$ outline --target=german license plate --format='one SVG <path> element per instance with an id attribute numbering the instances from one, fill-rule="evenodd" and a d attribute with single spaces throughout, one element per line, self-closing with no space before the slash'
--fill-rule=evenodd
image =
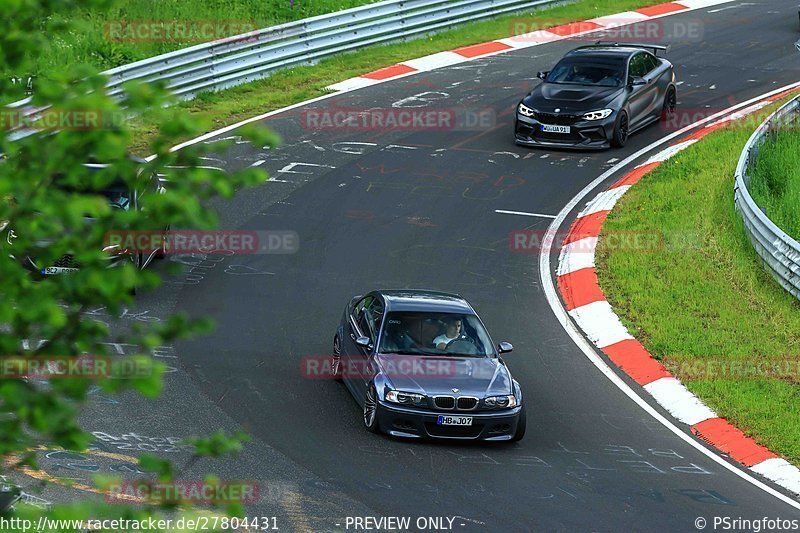
<path id="1" fill-rule="evenodd" d="M 438 417 L 437 424 L 440 425 L 465 426 L 471 426 L 473 418 L 471 417 L 466 417 L 450 416 L 440 415 Z"/>
<path id="2" fill-rule="evenodd" d="M 558 125 L 554 125 L 542 124 L 541 127 L 543 132 L 569 134 L 571 130 L 570 131 L 570 126 Z"/>
<path id="3" fill-rule="evenodd" d="M 45 275 L 55 275 L 67 273 L 72 272 L 76 272 L 80 269 L 75 268 L 63 267 L 47 267 L 42 269 L 41 273 Z"/>

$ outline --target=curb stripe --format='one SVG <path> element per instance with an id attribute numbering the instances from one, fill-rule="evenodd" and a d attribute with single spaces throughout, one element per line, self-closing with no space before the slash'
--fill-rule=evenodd
<path id="1" fill-rule="evenodd" d="M 568 311 L 597 301 L 604 301 L 605 297 L 600 288 L 596 274 L 595 268 L 585 268 L 562 275 L 557 280 L 558 286 L 564 298 L 564 302 Z"/>
<path id="2" fill-rule="evenodd" d="M 606 347 L 602 350 L 606 355 L 629 376 L 640 385 L 644 386 L 658 379 L 671 376 L 668 370 L 659 362 L 653 358 L 640 342 L 634 339 L 629 339 Z"/>
<path id="3" fill-rule="evenodd" d="M 702 402 L 683 385 L 680 381 L 673 377 L 664 377 L 643 386 L 649 392 L 661 406 L 682 422 L 691 426 L 711 418 L 718 418 L 717 414 Z"/>
<path id="4" fill-rule="evenodd" d="M 546 30 L 540 30 L 529 33 L 522 34 L 507 38 L 496 40 L 499 42 L 507 45 L 513 48 L 525 48 L 555 41 L 563 39 L 562 37 Z"/>
<path id="5" fill-rule="evenodd" d="M 374 80 L 378 80 L 381 81 L 400 76 L 417 71 L 414 68 L 403 64 L 396 64 L 363 75 L 362 77 Z"/>
<path id="6" fill-rule="evenodd" d="M 592 213 L 576 219 L 570 228 L 568 234 L 563 243 L 565 245 L 587 237 L 598 237 L 602 226 L 608 215 L 611 210 L 604 210 Z"/>
<path id="7" fill-rule="evenodd" d="M 579 213 L 578 217 L 584 217 L 600 211 L 611 211 L 619 199 L 627 190 L 631 186 L 623 185 L 601 192 L 592 200 L 587 203 L 585 208 Z"/>
<path id="8" fill-rule="evenodd" d="M 768 459 L 777 458 L 777 455 L 770 451 L 765 447 L 757 444 L 754 439 L 748 437 L 740 430 L 722 418 L 713 418 L 694 425 L 691 429 L 695 435 L 719 449 L 735 460 L 749 467 L 762 462 Z"/>
<path id="9" fill-rule="evenodd" d="M 497 41 L 490 41 L 488 42 L 464 47 L 453 50 L 455 53 L 467 58 L 472 58 L 512 49 L 513 47 L 507 44 Z"/>
<path id="10" fill-rule="evenodd" d="M 635 11 L 649 17 L 657 16 L 684 10 L 689 9 L 689 8 L 679 3 L 670 3 L 660 4 L 637 9 Z"/>
<path id="11" fill-rule="evenodd" d="M 563 246 L 560 253 L 558 273 L 558 276 L 586 268 L 592 268 L 595 266 L 594 262 L 596 245 L 598 240 L 597 237 L 586 237 Z"/>
<path id="12" fill-rule="evenodd" d="M 630 186 L 636 183 L 646 174 L 661 164 L 660 162 L 654 162 L 650 163 L 647 163 L 636 168 L 624 176 L 610 187 L 612 189 L 624 186 Z"/>
<path id="13" fill-rule="evenodd" d="M 606 300 L 594 302 L 571 310 L 567 313 L 572 317 L 590 340 L 599 348 L 603 349 L 608 346 L 633 338 L 616 315 Z"/>
<path id="14" fill-rule="evenodd" d="M 604 28 L 599 24 L 588 20 L 586 21 L 575 22 L 548 28 L 548 31 L 557 35 L 563 37 Z"/>

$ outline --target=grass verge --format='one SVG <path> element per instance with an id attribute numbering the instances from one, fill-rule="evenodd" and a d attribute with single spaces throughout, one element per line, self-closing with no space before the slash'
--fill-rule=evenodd
<path id="1" fill-rule="evenodd" d="M 605 295 L 632 334 L 710 407 L 761 443 L 800 466 L 800 366 L 797 352 L 800 345 L 800 303 L 786 292 L 762 269 L 735 210 L 733 199 L 733 177 L 737 159 L 757 120 L 748 120 L 711 134 L 648 174 L 622 198 L 604 224 L 597 256 L 598 278 Z M 663 236 L 664 247 L 655 251 L 613 250 L 606 244 L 611 233 Z"/>
<path id="2" fill-rule="evenodd" d="M 579 0 L 573 3 L 530 13 L 513 14 L 485 21 L 471 23 L 454 29 L 423 38 L 386 45 L 368 47 L 355 52 L 332 57 L 317 64 L 280 71 L 268 78 L 221 92 L 203 94 L 191 101 L 184 102 L 175 107 L 176 112 L 188 113 L 203 121 L 208 130 L 217 129 L 253 116 L 326 94 L 326 86 L 399 62 L 438 52 L 487 41 L 512 36 L 517 24 L 525 25 L 529 31 L 631 10 L 640 7 L 662 3 L 664 0 Z M 140 155 L 149 155 L 148 146 L 157 132 L 158 124 L 164 118 L 159 112 L 133 120 L 134 151 Z"/>
<path id="3" fill-rule="evenodd" d="M 796 240 L 800 239 L 800 132 L 793 128 L 782 131 L 774 137 L 767 140 L 761 148 L 751 175 L 751 182 L 748 188 L 758 206 L 765 210 L 769 218 L 779 227 Z"/>

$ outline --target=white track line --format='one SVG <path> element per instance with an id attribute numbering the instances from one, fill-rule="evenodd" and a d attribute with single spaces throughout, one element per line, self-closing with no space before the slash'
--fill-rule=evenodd
<path id="1" fill-rule="evenodd" d="M 544 214 L 527 212 L 504 210 L 496 209 L 495 212 L 501 214 L 519 215 L 522 216 L 536 217 L 554 219 L 557 217 L 554 215 Z"/>
<path id="2" fill-rule="evenodd" d="M 562 306 L 555 288 L 550 265 L 550 253 L 541 253 L 539 257 L 540 278 L 546 299 L 560 324 L 576 345 L 593 364 L 619 389 L 646 412 L 685 442 L 724 468 L 794 508 L 800 510 L 800 503 L 769 486 L 740 468 L 726 461 L 715 452 L 707 448 L 660 413 L 618 376 L 614 371 L 598 354 L 594 348 L 578 329 Z M 541 249 L 546 251 L 552 249 L 554 237 L 569 214 L 590 193 L 609 178 L 637 159 L 647 154 L 662 144 L 699 126 L 705 125 L 727 113 L 782 92 L 800 86 L 800 81 L 769 92 L 745 102 L 738 104 L 688 126 L 652 143 L 629 156 L 591 182 L 564 207 L 550 225 L 545 233 Z"/>

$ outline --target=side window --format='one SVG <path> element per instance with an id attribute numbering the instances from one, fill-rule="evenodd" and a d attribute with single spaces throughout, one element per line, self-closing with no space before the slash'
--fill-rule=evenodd
<path id="1" fill-rule="evenodd" d="M 656 57 L 649 53 L 645 54 L 646 59 L 646 63 L 647 73 L 651 72 L 657 68 L 659 64 L 659 60 Z"/>
<path id="2" fill-rule="evenodd" d="M 360 330 L 363 335 L 368 337 L 374 341 L 375 337 L 372 330 L 372 324 L 369 311 L 365 309 L 358 315 L 357 322 L 358 326 Z"/>
<path id="3" fill-rule="evenodd" d="M 638 53 L 631 59 L 629 69 L 629 79 L 636 77 L 643 77 L 648 73 L 647 64 L 647 59 L 645 53 Z"/>
<path id="4" fill-rule="evenodd" d="M 379 331 L 383 319 L 384 311 L 383 304 L 379 298 L 373 298 L 372 302 L 368 305 L 367 309 L 372 323 L 372 330 L 376 336 Z"/>
<path id="5" fill-rule="evenodd" d="M 373 338 L 371 327 L 371 320 L 368 318 L 370 306 L 374 304 L 375 298 L 371 296 L 367 296 L 358 302 L 353 309 L 353 318 L 361 334 Z"/>

